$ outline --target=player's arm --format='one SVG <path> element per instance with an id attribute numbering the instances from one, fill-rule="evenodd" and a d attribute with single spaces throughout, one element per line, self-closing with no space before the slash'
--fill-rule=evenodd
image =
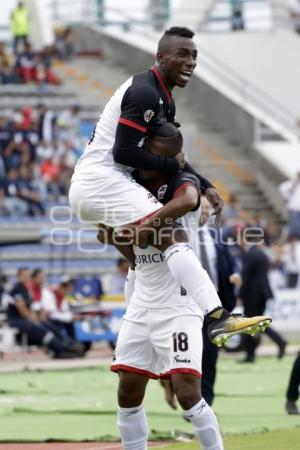
<path id="1" fill-rule="evenodd" d="M 150 170 L 154 170 L 171 173 L 177 171 L 181 165 L 179 161 L 181 157 L 168 157 L 152 154 L 143 148 L 143 138 L 146 137 L 149 127 L 159 126 L 158 111 L 159 103 L 156 93 L 151 86 L 145 85 L 134 85 L 129 87 L 124 96 L 121 106 L 121 113 L 116 132 L 116 136 L 113 151 L 114 158 L 117 163 L 138 169 Z"/>
<path id="2" fill-rule="evenodd" d="M 34 322 L 38 322 L 38 320 L 36 314 L 27 307 L 25 302 L 22 298 L 21 296 L 17 296 L 17 298 L 15 298 L 15 306 L 18 312 L 21 316 L 23 318 L 30 321 Z"/>
<path id="3" fill-rule="evenodd" d="M 147 227 L 160 228 L 165 225 L 170 225 L 170 221 L 175 221 L 189 212 L 194 210 L 199 204 L 199 191 L 195 185 L 191 184 L 184 184 L 176 190 L 173 197 L 163 208 L 159 210 L 159 221 L 157 220 L 157 216 L 153 216 L 148 219 L 147 223 Z"/>
<path id="4" fill-rule="evenodd" d="M 134 270 L 135 264 L 135 257 L 132 244 L 129 244 L 128 237 L 123 237 L 115 233 L 112 228 L 106 227 L 105 225 L 99 224 L 98 229 L 97 239 L 100 243 L 108 245 L 114 245 L 121 254 L 129 261 L 131 265 L 131 269 Z"/>

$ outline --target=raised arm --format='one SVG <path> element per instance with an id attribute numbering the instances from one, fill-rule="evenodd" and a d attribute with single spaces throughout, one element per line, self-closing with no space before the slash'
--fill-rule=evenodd
<path id="1" fill-rule="evenodd" d="M 138 169 L 153 170 L 170 173 L 175 172 L 180 168 L 180 162 L 174 157 L 168 157 L 152 154 L 144 150 L 143 145 L 143 141 L 147 134 L 148 128 L 154 128 L 161 125 L 158 115 L 159 109 L 159 99 L 156 92 L 149 85 L 141 85 L 135 86 L 130 86 L 124 96 L 121 106 L 121 113 L 116 132 L 115 144 L 113 150 L 114 159 L 117 163 Z"/>

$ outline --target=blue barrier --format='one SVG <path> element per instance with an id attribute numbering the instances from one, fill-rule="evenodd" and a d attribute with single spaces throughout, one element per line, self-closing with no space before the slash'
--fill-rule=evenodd
<path id="1" fill-rule="evenodd" d="M 123 315 L 125 314 L 125 308 L 118 308 L 107 311 L 107 316 L 103 317 L 90 317 L 84 320 L 79 320 L 74 323 L 75 339 L 81 342 L 92 342 L 99 341 L 103 340 L 116 342 L 118 335 L 122 322 Z"/>

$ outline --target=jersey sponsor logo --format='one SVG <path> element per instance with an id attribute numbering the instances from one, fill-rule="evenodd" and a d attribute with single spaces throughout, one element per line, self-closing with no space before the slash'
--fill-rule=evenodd
<path id="1" fill-rule="evenodd" d="M 138 264 L 150 264 L 154 263 L 155 264 L 159 263 L 164 262 L 165 258 L 165 257 L 163 253 L 153 253 L 155 254 L 147 255 L 137 255 L 135 259 L 135 263 Z"/>
<path id="2" fill-rule="evenodd" d="M 175 363 L 191 363 L 191 360 L 186 358 L 181 358 L 180 355 L 176 354 L 178 355 L 174 355 L 173 359 Z"/>
<path id="3" fill-rule="evenodd" d="M 159 188 L 157 192 L 157 196 L 158 200 L 162 200 L 164 197 L 167 190 L 168 186 L 166 183 L 165 185 L 163 185 Z"/>
<path id="4" fill-rule="evenodd" d="M 149 123 L 152 118 L 155 114 L 153 110 L 149 109 L 145 111 L 144 114 L 144 119 L 146 123 Z"/>

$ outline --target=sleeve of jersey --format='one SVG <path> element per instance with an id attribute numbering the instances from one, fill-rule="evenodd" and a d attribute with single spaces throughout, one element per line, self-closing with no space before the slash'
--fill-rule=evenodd
<path id="1" fill-rule="evenodd" d="M 200 189 L 202 194 L 205 194 L 206 189 L 209 188 L 214 188 L 214 186 L 206 179 L 199 174 L 187 163 L 186 162 L 184 170 L 189 173 L 193 175 L 199 180 L 200 184 Z"/>
<path id="2" fill-rule="evenodd" d="M 176 197 L 180 192 L 181 191 L 188 186 L 190 186 L 194 187 L 197 191 L 198 192 L 200 192 L 200 183 L 197 177 L 192 174 L 185 172 L 180 172 L 178 175 L 173 178 L 172 183 L 170 187 L 170 194 L 172 198 Z"/>
<path id="3" fill-rule="evenodd" d="M 174 158 L 161 156 L 152 154 L 144 149 L 142 143 L 149 127 L 155 127 L 159 125 L 159 121 L 157 117 L 157 112 L 158 102 L 154 91 L 146 86 L 141 86 L 137 88 L 130 87 L 124 96 L 121 107 L 121 113 L 116 132 L 116 136 L 113 151 L 114 158 L 117 163 L 138 169 L 150 170 L 154 170 L 171 173 L 177 171 L 179 167 L 178 161 Z"/>

